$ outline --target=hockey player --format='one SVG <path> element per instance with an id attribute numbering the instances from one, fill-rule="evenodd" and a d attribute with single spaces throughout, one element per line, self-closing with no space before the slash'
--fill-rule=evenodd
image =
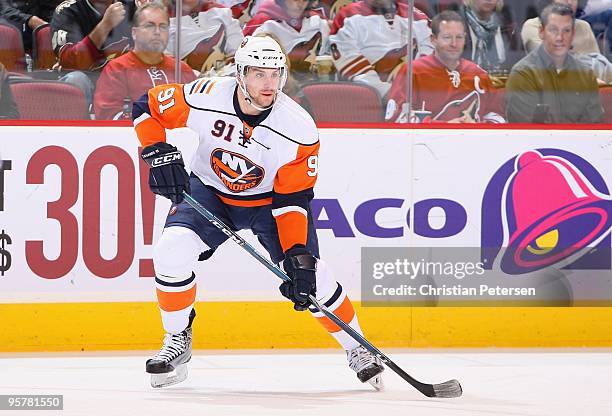
<path id="1" fill-rule="evenodd" d="M 235 55 L 238 75 L 234 78 L 204 78 L 185 85 L 173 84 L 155 87 L 134 104 L 133 115 L 136 132 L 143 147 L 142 158 L 150 167 L 149 183 L 152 191 L 173 200 L 164 231 L 154 250 L 155 279 L 163 326 L 167 333 L 160 351 L 146 363 L 146 371 L 152 375 L 151 382 L 155 388 L 185 380 L 187 373 L 185 364 L 191 359 L 192 323 L 195 316 L 196 276 L 192 271 L 201 252 L 215 249 L 229 238 L 183 201 L 182 191 L 188 192 L 211 212 L 236 230 L 251 229 L 275 263 L 282 263 L 292 282 L 280 284 L 281 294 L 293 302 L 296 310 L 309 310 L 346 350 L 350 368 L 356 372 L 359 379 L 380 388 L 382 363 L 309 303 L 310 293 L 357 331 L 361 331 L 352 305 L 341 285 L 336 282 L 328 265 L 319 258 L 318 242 L 309 205 L 318 173 L 318 133 L 311 117 L 281 91 L 287 77 L 286 58 L 277 42 L 267 37 L 246 37 Z M 199 134 L 199 145 L 191 164 L 191 176 L 186 173 L 180 151 L 165 141 L 165 128 L 189 127 Z"/>
<path id="2" fill-rule="evenodd" d="M 344 7 L 335 17 L 330 33 L 330 46 L 335 65 L 342 79 L 365 83 L 374 87 L 383 98 L 390 89 L 391 82 L 407 57 L 408 6 L 400 0 L 362 0 Z M 413 37 L 416 48 L 415 58 L 431 54 L 433 50 L 430 37 L 429 20 L 424 13 L 415 8 L 412 12 L 414 16 Z"/>
<path id="3" fill-rule="evenodd" d="M 298 81 L 307 80 L 312 77 L 313 69 L 316 65 L 316 57 L 328 47 L 329 25 L 328 21 L 312 10 L 308 9 L 309 0 L 268 0 L 263 2 L 257 13 L 245 27 L 243 33 L 247 35 L 270 34 L 277 40 L 286 53 L 290 62 L 291 74 Z"/>
<path id="4" fill-rule="evenodd" d="M 431 121 L 455 123 L 474 123 L 478 122 L 505 123 L 504 119 L 500 114 L 501 103 L 495 101 L 495 90 L 487 72 L 471 61 L 461 58 L 464 48 L 466 35 L 464 22 L 461 16 L 453 11 L 445 11 L 432 18 L 432 41 L 435 47 L 435 54 L 418 59 L 413 62 L 413 108 L 432 111 Z M 392 85 L 387 106 L 386 119 L 395 122 L 409 122 L 408 106 L 406 98 L 407 66 L 404 65 Z"/>

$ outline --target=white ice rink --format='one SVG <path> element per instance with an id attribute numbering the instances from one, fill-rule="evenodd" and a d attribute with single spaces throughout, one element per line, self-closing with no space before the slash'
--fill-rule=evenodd
<path id="1" fill-rule="evenodd" d="M 386 391 L 376 393 L 370 386 L 359 383 L 352 371 L 348 369 L 343 352 L 328 351 L 301 354 L 275 351 L 255 354 L 197 351 L 190 364 L 190 377 L 183 383 L 163 389 L 152 389 L 144 371 L 145 353 L 112 354 L 0 355 L 0 394 L 64 394 L 64 410 L 4 412 L 0 414 L 35 415 L 47 414 L 88 416 L 101 415 L 155 416 L 225 415 L 348 416 L 360 415 L 383 416 L 392 415 L 421 416 L 455 415 L 460 416 L 510 415 L 541 416 L 612 415 L 612 350 L 570 350 L 502 352 L 496 350 L 427 352 L 423 351 L 387 351 L 388 355 L 411 375 L 425 382 L 441 382 L 455 377 L 463 384 L 464 396 L 457 399 L 427 399 L 389 370 L 385 371 Z"/>

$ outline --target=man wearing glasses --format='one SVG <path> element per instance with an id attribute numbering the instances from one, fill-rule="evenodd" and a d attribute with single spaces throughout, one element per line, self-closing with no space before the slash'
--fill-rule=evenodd
<path id="1" fill-rule="evenodd" d="M 132 36 L 134 40 L 134 46 L 133 50 L 109 62 L 105 67 L 98 81 L 94 101 L 94 107 L 97 119 L 108 119 L 129 118 L 131 109 L 131 103 L 137 99 L 150 89 L 158 85 L 177 82 L 175 75 L 175 59 L 163 53 L 168 44 L 169 34 L 169 18 L 166 8 L 158 3 L 149 3 L 144 5 L 135 12 L 133 21 Z M 192 81 L 196 78 L 190 67 L 182 61 L 181 66 L 181 81 L 187 83 Z"/>

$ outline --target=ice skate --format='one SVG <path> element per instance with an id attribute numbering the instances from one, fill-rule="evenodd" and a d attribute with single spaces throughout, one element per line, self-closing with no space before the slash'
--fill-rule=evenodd
<path id="1" fill-rule="evenodd" d="M 347 352 L 347 358 L 349 362 L 349 367 L 356 372 L 359 380 L 364 383 L 367 382 L 373 386 L 377 390 L 382 390 L 384 387 L 382 379 L 382 373 L 384 370 L 381 360 L 368 351 L 363 346 L 359 346 Z"/>
<path id="2" fill-rule="evenodd" d="M 171 385 L 184 381 L 187 377 L 188 371 L 186 363 L 190 361 L 192 352 L 192 329 L 191 326 L 178 334 L 173 334 L 167 333 L 164 339 L 163 346 L 157 354 L 146 362 L 146 372 L 151 374 L 151 386 L 155 388 L 165 387 Z"/>

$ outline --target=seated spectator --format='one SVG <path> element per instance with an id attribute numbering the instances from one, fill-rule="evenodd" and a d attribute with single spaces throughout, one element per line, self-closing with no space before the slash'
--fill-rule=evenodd
<path id="1" fill-rule="evenodd" d="M 9 85 L 7 73 L 1 62 L 0 65 L 0 119 L 19 119 L 19 113 L 15 102 Z"/>
<path id="2" fill-rule="evenodd" d="M 288 57 L 292 78 L 298 82 L 312 80 L 317 66 L 316 57 L 328 49 L 329 26 L 328 21 L 315 12 L 308 9 L 308 0 L 265 0 L 254 17 L 245 27 L 243 32 L 245 36 L 251 35 L 268 34 L 278 41 Z"/>
<path id="3" fill-rule="evenodd" d="M 600 53 L 596 39 L 590 26 L 585 20 L 575 19 L 575 34 L 573 42 L 571 46 L 571 51 L 578 54 Z M 539 35 L 542 25 L 539 17 L 526 20 L 523 25 L 521 33 L 522 42 L 527 52 L 531 52 L 542 44 L 542 40 Z M 540 0 L 539 7 L 539 12 L 552 3 L 566 4 L 570 6 L 575 16 L 578 4 L 578 0 Z"/>
<path id="4" fill-rule="evenodd" d="M 131 110 L 131 103 L 140 97 L 148 90 L 158 85 L 176 82 L 175 73 L 175 60 L 163 53 L 168 43 L 169 33 L 169 20 L 167 9 L 162 4 L 154 3 L 149 3 L 137 10 L 134 16 L 134 26 L 131 31 L 134 41 L 134 50 L 110 61 L 105 67 L 98 81 L 94 101 L 95 114 L 97 119 L 115 119 L 124 117 L 131 118 L 127 111 L 126 104 Z M 193 81 L 196 77 L 189 66 L 182 61 L 181 82 L 186 83 Z"/>
<path id="5" fill-rule="evenodd" d="M 572 8 L 567 5 L 555 3 L 545 7 L 540 17 L 543 25 L 540 31 L 541 45 L 516 64 L 512 69 L 506 87 L 507 117 L 509 122 L 593 123 L 601 122 L 602 110 L 596 78 L 593 72 L 581 64 L 569 53 L 575 33 L 575 19 Z"/>
<path id="6" fill-rule="evenodd" d="M 584 14 L 580 17 L 590 24 L 596 39 L 601 39 L 600 48 L 605 56 L 610 60 L 612 60 L 612 0 L 589 0 L 584 10 Z"/>
<path id="7" fill-rule="evenodd" d="M 342 79 L 365 83 L 374 87 L 383 98 L 389 90 L 393 78 L 407 57 L 407 44 L 408 6 L 401 0 L 360 0 L 341 9 L 334 19 L 330 33 L 330 47 L 336 68 Z M 416 58 L 431 54 L 433 50 L 429 20 L 425 14 L 414 8 L 413 38 L 416 49 L 413 54 Z"/>
<path id="8" fill-rule="evenodd" d="M 464 6 L 460 9 L 468 28 L 465 49 L 463 57 L 472 61 L 488 72 L 495 75 L 510 69 L 514 63 L 524 56 L 517 29 L 507 8 L 504 8 L 503 0 L 463 0 Z"/>
<path id="9" fill-rule="evenodd" d="M 121 55 L 129 50 L 131 42 L 131 26 L 130 21 L 135 8 L 135 3 L 130 0 L 117 1 L 111 0 L 66 0 L 56 8 L 51 22 L 52 36 L 52 47 L 58 59 L 58 65 L 61 70 L 76 70 L 65 75 L 60 80 L 76 86 L 83 90 L 88 104 L 92 105 L 94 85 L 100 73 L 101 68 L 110 60 Z"/>
<path id="10" fill-rule="evenodd" d="M 48 22 L 51 18 L 55 7 L 63 0 L 41 1 L 5 0 L 0 0 L 0 16 L 3 16 L 22 33 L 22 39 L 26 52 L 32 48 L 32 33 L 35 28 Z"/>
<path id="11" fill-rule="evenodd" d="M 432 40 L 435 50 L 432 55 L 418 59 L 413 62 L 413 97 L 412 104 L 414 109 L 423 109 L 431 112 L 432 121 L 455 123 L 474 123 L 481 122 L 502 123 L 506 121 L 498 114 L 493 85 L 487 73 L 474 63 L 462 57 L 466 39 L 466 30 L 463 18 L 456 12 L 448 10 L 435 16 L 432 20 Z M 404 65 L 393 82 L 388 101 L 386 119 L 395 122 L 409 122 L 409 108 L 406 102 L 407 64 Z"/>
<path id="12" fill-rule="evenodd" d="M 243 37 L 239 22 L 233 18 L 230 10 L 210 0 L 183 0 L 182 6 L 181 31 L 180 58 L 185 60 L 191 68 L 204 73 L 213 68 L 217 68 L 224 65 L 227 60 L 232 57 L 239 46 Z M 166 53 L 174 56 L 176 40 L 176 17 L 171 17 L 170 22 L 170 37 Z M 174 16 L 176 10 L 171 7 L 170 14 Z"/>
<path id="13" fill-rule="evenodd" d="M 57 7 L 51 22 L 53 36 L 52 40 L 53 48 L 63 69 L 92 70 L 100 70 L 108 60 L 127 52 L 131 42 L 131 31 L 130 18 L 134 11 L 135 5 L 132 1 L 118 2 L 111 0 L 67 0 Z"/>

